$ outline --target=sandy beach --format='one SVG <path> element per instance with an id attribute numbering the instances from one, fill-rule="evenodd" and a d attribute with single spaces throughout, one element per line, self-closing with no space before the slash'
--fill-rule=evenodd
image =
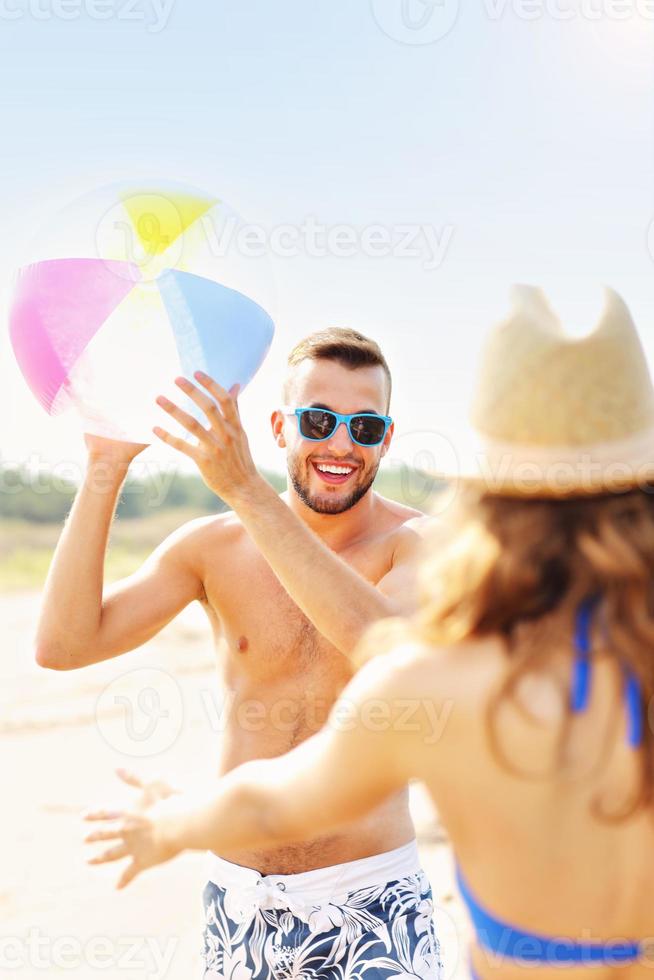
<path id="1" fill-rule="evenodd" d="M 0 699 L 0 767 L 5 785 L 0 890 L 0 976 L 28 980 L 97 980 L 194 980 L 201 976 L 202 914 L 205 856 L 191 853 L 144 875 L 122 892 L 114 891 L 119 865 L 92 868 L 86 864 L 81 813 L 87 806 L 123 802 L 131 798 L 112 773 L 120 765 L 148 776 L 168 775 L 181 782 L 212 775 L 221 726 L 221 698 L 212 656 L 209 631 L 201 608 L 195 603 L 147 645 L 118 659 L 77 672 L 45 671 L 34 662 L 32 636 L 40 596 L 38 592 L 0 593 L 0 616 L 5 641 Z M 465 974 L 462 946 L 465 928 L 458 899 L 454 897 L 451 854 L 432 808 L 419 787 L 412 788 L 412 803 L 424 866 L 431 879 L 447 977 Z"/>

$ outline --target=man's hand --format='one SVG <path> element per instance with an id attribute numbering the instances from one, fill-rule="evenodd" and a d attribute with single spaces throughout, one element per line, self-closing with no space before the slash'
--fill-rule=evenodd
<path id="1" fill-rule="evenodd" d="M 117 888 L 122 889 L 141 872 L 175 857 L 182 849 L 175 844 L 175 815 L 179 808 L 178 801 L 171 798 L 180 794 L 164 781 L 156 780 L 146 783 L 133 773 L 120 769 L 116 771 L 123 782 L 141 791 L 141 795 L 130 810 L 104 809 L 86 811 L 83 817 L 84 821 L 100 823 L 102 828 L 91 832 L 84 838 L 85 844 L 103 841 L 116 841 L 113 846 L 89 859 L 87 863 L 94 865 L 115 861 L 127 857 L 132 858 L 117 883 Z"/>
<path id="2" fill-rule="evenodd" d="M 153 431 L 162 440 L 195 461 L 206 484 L 214 493 L 231 506 L 261 480 L 251 455 L 247 438 L 241 423 L 236 397 L 238 386 L 234 385 L 228 392 L 212 379 L 201 372 L 196 372 L 194 376 L 212 397 L 200 390 L 196 385 L 184 378 L 177 378 L 175 382 L 205 413 L 208 423 L 208 428 L 163 396 L 156 398 L 157 403 L 199 441 L 194 446 L 159 427 L 154 427 Z"/>
<path id="3" fill-rule="evenodd" d="M 89 458 L 128 466 L 137 455 L 147 448 L 149 444 L 144 444 L 106 438 L 86 432 L 84 438 L 88 452 Z"/>

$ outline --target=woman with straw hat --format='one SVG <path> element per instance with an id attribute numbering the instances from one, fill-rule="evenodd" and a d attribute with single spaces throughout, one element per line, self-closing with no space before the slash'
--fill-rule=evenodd
<path id="1" fill-rule="evenodd" d="M 220 780 L 206 800 L 173 797 L 144 810 L 88 813 L 101 827 L 86 839 L 112 842 L 92 863 L 131 858 L 119 884 L 189 848 L 216 850 L 312 838 L 360 816 L 412 778 L 425 781 L 452 841 L 460 887 L 475 930 L 470 969 L 480 977 L 520 978 L 530 967 L 539 977 L 576 978 L 593 966 L 593 976 L 644 977 L 654 958 L 654 736 L 648 711 L 654 690 L 654 495 L 654 393 L 640 343 L 625 303 L 610 290 L 599 326 L 585 338 L 567 338 L 539 290 L 521 287 L 509 317 L 492 331 L 483 354 L 468 444 L 460 456 L 456 501 L 428 546 L 420 569 L 421 609 L 411 622 L 380 622 L 362 643 L 361 660 L 377 653 L 353 679 L 325 730 L 283 758 L 246 764 Z"/>

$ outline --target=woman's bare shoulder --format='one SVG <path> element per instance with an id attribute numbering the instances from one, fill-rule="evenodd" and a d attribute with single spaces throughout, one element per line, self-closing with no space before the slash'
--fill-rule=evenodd
<path id="1" fill-rule="evenodd" d="M 408 640 L 397 645 L 368 663 L 364 669 L 370 678 L 394 693 L 396 697 L 432 697 L 440 699 L 444 696 L 465 697 L 466 701 L 485 698 L 506 669 L 506 655 L 500 638 L 472 639 L 452 646 L 441 646 L 416 640 Z"/>

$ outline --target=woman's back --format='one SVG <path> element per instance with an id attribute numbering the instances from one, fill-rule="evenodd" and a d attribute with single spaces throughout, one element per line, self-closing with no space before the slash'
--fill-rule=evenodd
<path id="1" fill-rule="evenodd" d="M 475 912 L 482 910 L 494 919 L 527 933 L 582 942 L 654 938 L 654 900 L 650 897 L 654 875 L 654 810 L 642 807 L 633 817 L 618 819 L 639 790 L 642 770 L 638 751 L 629 745 L 622 670 L 608 652 L 591 655 L 589 701 L 584 711 L 570 716 L 567 706 L 573 681 L 573 640 L 562 637 L 537 670 L 522 675 L 512 696 L 503 700 L 491 721 L 488 710 L 507 671 L 509 656 L 500 638 L 469 641 L 443 652 L 426 650 L 415 668 L 416 690 L 432 690 L 448 716 L 437 752 L 423 741 L 421 749 L 425 778 L 449 832 L 462 878 Z M 512 942 L 511 928 L 500 928 L 492 941 L 495 951 L 475 949 L 474 968 L 483 977 L 495 976 L 501 963 L 501 977 L 524 976 L 524 970 L 500 955 Z M 643 977 L 648 965 L 621 965 L 620 977 Z M 549 969 L 561 980 L 560 967 L 539 966 L 538 976 L 546 977 Z M 611 969 L 594 967 L 593 977 L 607 976 Z M 565 980 L 576 980 L 577 968 L 568 966 Z M 654 941 L 649 968 L 654 965 Z"/>

